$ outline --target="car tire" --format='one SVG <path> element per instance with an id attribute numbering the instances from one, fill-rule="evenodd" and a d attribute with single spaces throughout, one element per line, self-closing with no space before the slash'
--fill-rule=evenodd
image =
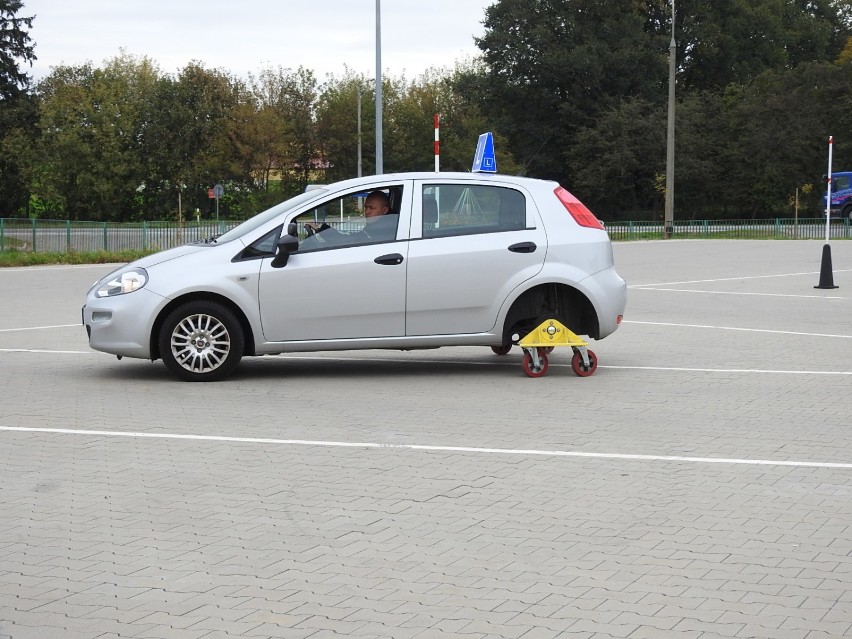
<path id="1" fill-rule="evenodd" d="M 233 312 L 221 303 L 203 301 L 193 301 L 181 305 L 168 315 L 159 333 L 159 351 L 165 365 L 171 372 L 184 381 L 201 382 L 222 380 L 231 374 L 240 362 L 244 348 L 244 333 L 239 321 Z"/>
<path id="2" fill-rule="evenodd" d="M 843 209 L 842 216 L 844 218 L 849 219 L 851 223 L 852 221 L 852 205 L 848 205 Z"/>

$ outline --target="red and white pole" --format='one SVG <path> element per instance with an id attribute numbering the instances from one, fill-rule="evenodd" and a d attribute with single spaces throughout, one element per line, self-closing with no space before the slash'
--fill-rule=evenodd
<path id="1" fill-rule="evenodd" d="M 826 181 L 827 183 L 826 210 L 826 243 L 829 243 L 830 227 L 831 194 L 832 178 L 832 163 L 833 141 L 833 136 L 829 136 L 828 143 L 828 172 Z"/>
<path id="2" fill-rule="evenodd" d="M 823 248 L 820 272 L 819 284 L 813 288 L 822 289 L 830 289 L 839 288 L 834 284 L 833 277 L 833 272 L 831 254 L 831 248 L 829 243 L 830 233 L 830 227 L 832 164 L 833 140 L 833 136 L 829 136 L 828 143 L 828 167 L 826 201 L 826 238 Z"/>
<path id="3" fill-rule="evenodd" d="M 439 129 L 439 114 L 434 114 L 434 151 L 435 161 L 434 168 L 435 172 L 440 172 L 440 160 L 439 162 L 440 152 Z"/>

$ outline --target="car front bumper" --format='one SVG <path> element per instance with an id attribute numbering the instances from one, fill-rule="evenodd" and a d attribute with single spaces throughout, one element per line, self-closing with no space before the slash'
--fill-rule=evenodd
<path id="1" fill-rule="evenodd" d="M 82 319 L 88 335 L 90 348 L 111 354 L 144 359 L 150 359 L 151 355 L 150 343 L 153 324 L 160 311 L 167 303 L 166 299 L 143 288 L 128 294 L 104 298 L 98 298 L 90 294 L 82 311 Z"/>

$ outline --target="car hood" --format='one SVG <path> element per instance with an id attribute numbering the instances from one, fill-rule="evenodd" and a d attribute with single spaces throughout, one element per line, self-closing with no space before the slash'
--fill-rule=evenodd
<path id="1" fill-rule="evenodd" d="M 139 259 L 133 262 L 133 265 L 146 269 L 159 264 L 197 252 L 211 249 L 217 245 L 214 244 L 189 244 L 162 251 Z"/>

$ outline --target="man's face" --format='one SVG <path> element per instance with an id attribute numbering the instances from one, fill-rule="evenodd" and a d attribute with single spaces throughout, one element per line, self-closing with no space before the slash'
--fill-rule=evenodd
<path id="1" fill-rule="evenodd" d="M 385 214 L 388 210 L 388 206 L 379 198 L 367 198 L 365 205 L 365 218 L 374 218 Z"/>

